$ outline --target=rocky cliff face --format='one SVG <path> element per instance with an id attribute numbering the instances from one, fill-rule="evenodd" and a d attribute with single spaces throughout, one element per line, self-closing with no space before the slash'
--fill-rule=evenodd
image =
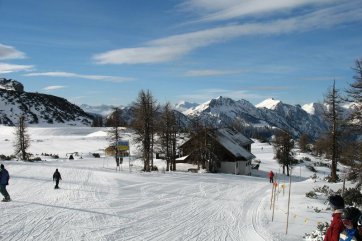
<path id="1" fill-rule="evenodd" d="M 0 124 L 13 126 L 18 122 L 19 116 L 24 114 L 26 117 L 27 124 L 35 124 L 43 126 L 62 126 L 66 125 L 75 126 L 90 126 L 92 123 L 92 116 L 86 113 L 79 107 L 67 101 L 66 99 L 50 95 L 44 94 L 24 92 L 24 88 L 22 84 L 13 80 L 0 79 Z"/>
<path id="2" fill-rule="evenodd" d="M 0 78 L 0 89 L 11 90 L 19 92 L 23 92 L 24 90 L 24 86 L 19 82 L 15 80 L 10 79 Z"/>

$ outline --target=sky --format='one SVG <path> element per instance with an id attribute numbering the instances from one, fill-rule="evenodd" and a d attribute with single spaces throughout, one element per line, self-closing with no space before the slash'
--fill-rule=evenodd
<path id="1" fill-rule="evenodd" d="M 353 68 L 355 60 L 362 57 L 362 2 L 358 0 L 275 0 L 271 1 L 253 0 L 125 0 L 121 1 L 73 0 L 54 1 L 0 0 L 0 78 L 10 78 L 24 83 L 25 91 L 44 93 L 63 97 L 76 104 L 101 105 L 127 105 L 136 100 L 139 91 L 148 89 L 159 103 L 185 101 L 202 103 L 218 96 L 229 97 L 235 100 L 244 99 L 256 105 L 267 98 L 274 98 L 290 104 L 303 104 L 322 101 L 335 79 L 337 88 L 343 92 L 353 80 Z"/>

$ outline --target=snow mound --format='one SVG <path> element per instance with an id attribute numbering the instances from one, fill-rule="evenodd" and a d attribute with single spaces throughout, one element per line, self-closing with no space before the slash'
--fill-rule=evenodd
<path id="1" fill-rule="evenodd" d="M 107 136 L 107 133 L 103 131 L 98 131 L 96 132 L 91 133 L 85 136 L 89 137 L 102 137 Z"/>

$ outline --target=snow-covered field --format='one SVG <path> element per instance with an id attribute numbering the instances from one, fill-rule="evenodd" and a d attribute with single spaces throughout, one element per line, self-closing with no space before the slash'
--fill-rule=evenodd
<path id="1" fill-rule="evenodd" d="M 309 233 L 315 230 L 318 222 L 330 222 L 330 211 L 326 210 L 327 205 L 320 199 L 310 199 L 305 197 L 305 193 L 326 183 L 318 178 L 316 183 L 309 178 L 313 173 L 306 168 L 304 164 L 295 167 L 293 171 L 291 201 L 288 233 L 286 234 L 286 214 L 289 183 L 286 177 L 279 175 L 278 182 L 287 184 L 284 193 L 279 186 L 273 220 L 270 205 L 272 186 L 265 176 L 268 171 L 280 172 L 280 167 L 273 158 L 273 149 L 270 145 L 256 142 L 252 147 L 252 153 L 261 161 L 260 170 L 253 170 L 253 176 L 238 176 L 225 174 L 191 173 L 184 172 L 191 166 L 178 164 L 176 172 L 161 172 L 164 163 L 160 160 L 155 160 L 160 172 L 145 173 L 139 172 L 140 161 L 132 160 L 133 167 L 130 171 L 127 157 L 120 172 L 116 171 L 114 159 L 103 156 L 103 151 L 107 144 L 105 128 L 37 128 L 33 127 L 28 130 L 32 139 L 30 152 L 34 154 L 46 153 L 59 155 L 59 160 L 42 156 L 43 162 L 1 161 L 9 171 L 11 177 L 8 189 L 13 201 L 0 203 L 0 240 L 192 240 L 246 240 L 251 241 L 270 240 L 301 241 L 305 233 Z M 0 126 L 0 154 L 12 154 L 13 128 Z M 52 175 L 57 167 L 63 178 L 58 191 L 53 189 Z M 326 167 L 316 167 L 321 178 L 329 172 Z M 78 152 L 74 160 L 67 160 L 66 154 Z M 131 152 L 134 156 L 138 151 L 131 140 Z M 101 158 L 94 158 L 91 153 L 101 153 Z M 131 139 L 131 135 L 125 130 L 125 139 Z M 333 189 L 337 190 L 342 184 L 334 184 Z M 315 212 L 315 207 L 322 211 Z"/>

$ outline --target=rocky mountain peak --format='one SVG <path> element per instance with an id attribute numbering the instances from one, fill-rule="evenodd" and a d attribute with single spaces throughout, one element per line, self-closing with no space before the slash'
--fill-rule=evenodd
<path id="1" fill-rule="evenodd" d="M 0 89 L 10 90 L 20 92 L 24 92 L 24 85 L 19 82 L 15 80 L 10 79 L 0 78 Z"/>

